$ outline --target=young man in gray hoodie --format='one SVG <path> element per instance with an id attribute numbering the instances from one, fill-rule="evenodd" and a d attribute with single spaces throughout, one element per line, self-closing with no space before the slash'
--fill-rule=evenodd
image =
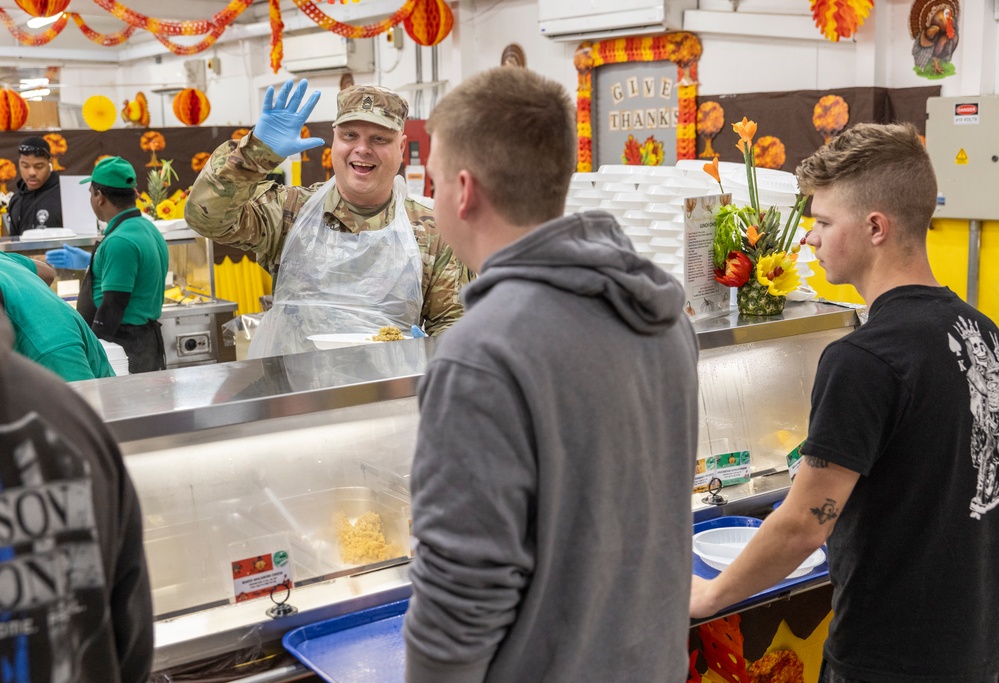
<path id="1" fill-rule="evenodd" d="M 421 421 L 412 475 L 413 534 L 419 540 L 410 572 L 414 594 L 405 619 L 409 683 L 573 681 L 686 681 L 691 518 L 690 497 L 697 432 L 697 342 L 683 310 L 682 286 L 636 252 L 611 215 L 598 211 L 562 217 L 576 153 L 574 105 L 561 85 L 521 68 L 501 67 L 471 76 L 439 103 L 428 122 L 432 150 L 427 164 L 435 185 L 435 212 L 442 237 L 479 277 L 462 291 L 466 314 L 441 339 L 420 388 Z"/>

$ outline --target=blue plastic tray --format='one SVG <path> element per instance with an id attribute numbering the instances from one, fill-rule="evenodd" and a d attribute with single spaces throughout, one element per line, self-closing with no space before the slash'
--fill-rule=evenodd
<path id="1" fill-rule="evenodd" d="M 774 586 L 724 610 L 719 614 L 727 614 L 739 611 L 747 607 L 769 601 L 785 595 L 800 591 L 813 584 L 825 581 L 828 576 L 828 553 L 827 559 L 809 573 L 799 577 L 784 580 Z M 740 516 L 723 516 L 694 524 L 693 534 L 710 529 L 722 527 L 759 527 L 762 523 L 760 519 Z M 720 572 L 704 563 L 697 555 L 693 553 L 693 574 L 706 579 L 712 579 L 718 576 Z M 822 549 L 827 553 L 826 547 Z"/>
<path id="2" fill-rule="evenodd" d="M 403 683 L 405 676 L 405 647 L 402 634 L 403 619 L 409 600 L 402 600 L 293 629 L 285 634 L 282 641 L 286 650 L 328 683 Z M 825 580 L 828 574 L 828 566 L 825 562 L 808 574 L 792 579 L 787 579 L 773 587 L 727 609 L 723 613 L 732 613 L 752 605 L 765 602 Z M 760 526 L 760 520 L 750 517 L 726 516 L 694 524 L 693 533 L 724 526 Z M 693 554 L 693 573 L 708 580 L 720 574 Z"/>
<path id="3" fill-rule="evenodd" d="M 282 641 L 287 650 L 324 680 L 330 683 L 403 683 L 405 676 L 405 647 L 402 634 L 403 616 L 408 606 L 407 599 L 293 629 L 285 634 Z"/>

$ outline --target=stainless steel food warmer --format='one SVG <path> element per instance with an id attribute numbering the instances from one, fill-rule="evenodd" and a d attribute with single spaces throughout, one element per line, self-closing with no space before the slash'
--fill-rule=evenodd
<path id="1" fill-rule="evenodd" d="M 294 627 L 407 597 L 410 591 L 406 568 L 409 557 L 409 472 L 418 423 L 416 387 L 437 342 L 429 338 L 171 370 L 151 374 L 75 383 L 75 388 L 95 407 L 119 440 L 142 503 L 146 551 L 150 567 L 156 623 L 156 671 L 231 657 L 235 652 L 254 658 L 280 649 L 279 636 Z M 850 332 L 858 322 L 853 309 L 822 303 L 789 303 L 781 317 L 749 319 L 733 313 L 697 322 L 701 406 L 699 454 L 720 447 L 743 447 L 752 453 L 750 482 L 722 489 L 723 505 L 704 503 L 705 494 L 691 494 L 696 520 L 745 512 L 781 500 L 789 485 L 785 456 L 806 434 L 811 386 L 819 356 L 826 345 Z M 271 599 L 235 602 L 230 563 L 266 539 L 283 538 L 291 548 L 294 587 L 286 599 L 298 612 L 277 619 L 267 615 Z M 344 563 L 334 528 L 337 515 L 355 516 L 365 511 L 379 512 L 396 556 L 374 563 Z M 283 665 L 272 671 L 266 680 L 296 680 L 306 674 L 300 665 Z"/>

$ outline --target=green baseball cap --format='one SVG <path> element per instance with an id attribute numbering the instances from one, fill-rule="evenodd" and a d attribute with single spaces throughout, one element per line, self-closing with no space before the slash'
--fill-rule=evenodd
<path id="1" fill-rule="evenodd" d="M 107 187 L 122 189 L 131 189 L 136 187 L 136 174 L 132 165 L 126 160 L 120 157 L 108 157 L 99 161 L 94 168 L 92 175 L 82 180 L 80 184 L 94 182 Z"/>
<path id="2" fill-rule="evenodd" d="M 341 123 L 358 120 L 367 121 L 397 131 L 402 131 L 408 114 L 408 102 L 393 91 L 378 86 L 366 85 L 358 85 L 339 91 L 337 98 L 338 113 L 334 123 L 334 127 Z"/>

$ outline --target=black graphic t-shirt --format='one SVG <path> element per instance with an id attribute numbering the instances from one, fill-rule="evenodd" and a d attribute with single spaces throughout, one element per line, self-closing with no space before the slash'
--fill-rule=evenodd
<path id="1" fill-rule="evenodd" d="M 841 513 L 829 545 L 830 576 L 834 587 L 834 616 L 824 655 L 839 673 L 854 679 L 874 681 L 984 681 L 999 668 L 999 480 L 999 327 L 944 287 L 906 286 L 888 291 L 871 304 L 868 322 L 843 339 L 829 345 L 820 359 L 813 391 L 809 435 L 800 451 L 856 471 L 862 475 Z"/>
<path id="2" fill-rule="evenodd" d="M 0 683 L 142 683 L 148 678 L 152 661 L 152 608 L 142 542 L 141 517 L 138 501 L 117 448 L 102 422 L 74 391 L 53 374 L 12 352 L 12 329 L 0 311 Z"/>

